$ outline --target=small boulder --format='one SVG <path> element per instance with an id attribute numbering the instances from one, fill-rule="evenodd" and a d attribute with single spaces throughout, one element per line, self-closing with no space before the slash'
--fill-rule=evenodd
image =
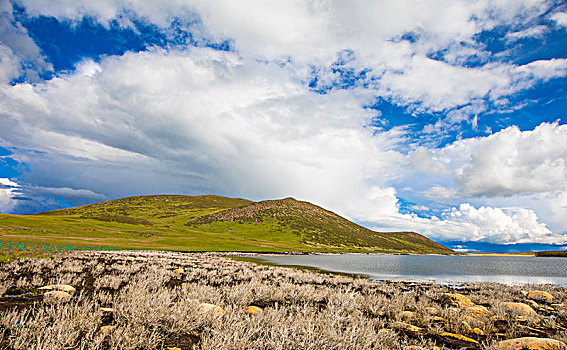
<path id="1" fill-rule="evenodd" d="M 535 315 L 537 314 L 535 310 L 527 304 L 515 302 L 505 302 L 500 305 L 505 309 L 505 310 L 512 313 L 516 313 L 524 316 L 528 316 Z"/>
<path id="2" fill-rule="evenodd" d="M 114 312 L 114 309 L 113 308 L 101 307 L 100 310 L 104 312 L 110 313 Z"/>
<path id="3" fill-rule="evenodd" d="M 250 315 L 254 315 L 262 312 L 262 309 L 260 307 L 254 306 L 249 306 L 243 311 L 246 313 Z"/>
<path id="4" fill-rule="evenodd" d="M 183 268 L 179 268 L 172 271 L 175 273 L 178 274 L 184 274 L 185 272 Z"/>
<path id="5" fill-rule="evenodd" d="M 475 305 L 469 298 L 463 295 L 456 293 L 445 293 L 442 298 L 441 301 L 443 304 L 461 308 L 467 307 Z"/>
<path id="6" fill-rule="evenodd" d="M 535 290 L 537 291 L 532 291 L 527 294 L 527 297 L 532 300 L 549 303 L 551 303 L 554 299 L 553 295 L 547 292 L 543 291 Z"/>
<path id="7" fill-rule="evenodd" d="M 54 290 L 56 291 L 49 291 L 44 293 L 43 295 L 43 299 L 45 303 L 51 304 L 55 304 L 65 302 L 67 302 L 72 298 L 70 294 L 64 291 Z"/>
<path id="8" fill-rule="evenodd" d="M 199 309 L 202 314 L 206 314 L 211 315 L 216 318 L 222 316 L 225 312 L 225 310 L 218 306 L 213 304 L 207 303 L 202 303 L 199 305 Z"/>
<path id="9" fill-rule="evenodd" d="M 73 287 L 69 285 L 63 284 L 56 284 L 54 285 L 50 285 L 39 288 L 39 290 L 52 290 L 63 291 L 68 293 L 72 293 L 76 292 L 76 289 Z"/>
<path id="10" fill-rule="evenodd" d="M 465 308 L 464 310 L 467 315 L 474 318 L 478 318 L 486 316 L 488 316 L 490 312 L 489 311 L 486 307 L 479 305 L 473 305 L 475 306 L 470 306 Z"/>
<path id="11" fill-rule="evenodd" d="M 548 338 L 523 337 L 514 339 L 505 340 L 498 343 L 496 348 L 504 350 L 520 350 L 524 349 L 531 350 L 567 350 L 567 345 L 560 341 Z"/>

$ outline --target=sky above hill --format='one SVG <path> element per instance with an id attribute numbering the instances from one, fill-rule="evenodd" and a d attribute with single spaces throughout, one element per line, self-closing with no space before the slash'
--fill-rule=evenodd
<path id="1" fill-rule="evenodd" d="M 0 0 L 0 213 L 28 213 L 137 194 L 171 193 L 237 196 L 257 200 L 291 196 L 321 205 L 377 231 L 412 230 L 464 250 L 515 243 L 529 250 L 534 244 L 567 245 L 567 18 L 567 5 L 562 1 L 519 0 L 345 1 L 268 1 L 173 0 L 157 1 L 99 0 L 14 1 Z"/>

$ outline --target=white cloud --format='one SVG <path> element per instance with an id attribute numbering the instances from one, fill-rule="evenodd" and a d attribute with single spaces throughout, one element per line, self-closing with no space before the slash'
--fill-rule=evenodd
<path id="1" fill-rule="evenodd" d="M 17 190 L 19 189 L 19 185 L 15 182 L 12 181 L 7 178 L 0 178 L 0 212 L 5 213 L 11 212 L 11 210 L 18 204 L 13 198 L 16 194 Z"/>
<path id="2" fill-rule="evenodd" d="M 87 189 L 112 196 L 134 187 L 138 193 L 150 181 L 153 191 L 214 192 L 244 194 L 257 199 L 291 195 L 323 203 L 335 203 L 364 192 L 368 185 L 377 186 L 396 175 L 403 156 L 390 150 L 397 143 L 398 131 L 375 133 L 375 129 L 365 126 L 373 114 L 362 107 L 371 97 L 364 91 L 339 91 L 322 96 L 305 88 L 292 69 L 276 65 L 244 61 L 234 54 L 206 49 L 193 49 L 188 51 L 160 50 L 103 59 L 96 69 L 81 70 L 36 86 L 25 84 L 3 87 L 0 108 L 12 112 L 2 116 L 5 127 L 0 132 L 5 144 L 17 148 L 12 158 L 23 160 L 35 171 L 43 168 L 49 155 L 49 169 L 25 181 L 48 187 L 83 188 L 81 183 L 59 184 L 56 175 L 69 170 L 71 164 L 87 164 L 72 169 L 78 176 L 65 175 L 65 178 L 90 178 L 83 173 L 95 166 L 104 174 L 118 171 L 115 167 L 123 168 L 128 175 L 123 178 L 112 177 L 113 188 L 103 188 L 110 181 L 97 179 Z M 149 170 L 155 173 L 155 179 L 170 177 L 157 183 L 133 173 Z M 38 175 L 46 171 L 56 186 L 43 181 Z M 34 149 L 48 154 L 35 154 L 21 149 Z M 374 176 L 379 170 L 384 178 Z M 184 181 L 185 176 L 198 180 Z"/>
<path id="3" fill-rule="evenodd" d="M 538 26 L 530 27 L 526 29 L 515 32 L 511 32 L 506 35 L 506 38 L 511 42 L 527 38 L 540 38 L 550 29 L 546 26 L 540 25 Z"/>
<path id="4" fill-rule="evenodd" d="M 376 195 L 369 195 L 361 199 L 355 209 L 357 219 L 378 230 L 387 231 L 413 230 L 424 234 L 432 239 L 448 241 L 454 240 L 465 241 L 480 241 L 504 244 L 532 242 L 563 244 L 567 242 L 567 236 L 554 233 L 543 223 L 541 223 L 533 210 L 522 208 L 502 208 L 482 206 L 476 208 L 468 203 L 464 203 L 443 212 L 440 217 L 423 218 L 415 214 L 400 214 L 395 191 L 392 187 L 378 191 L 374 190 Z"/>
<path id="5" fill-rule="evenodd" d="M 563 27 L 567 27 L 567 12 L 554 12 L 550 17 L 557 25 Z"/>
<path id="6" fill-rule="evenodd" d="M 54 196 L 58 198 L 67 199 L 78 199 L 101 200 L 106 199 L 104 195 L 85 189 L 74 189 L 67 187 L 49 187 L 33 186 L 28 189 L 42 194 Z"/>
<path id="7" fill-rule="evenodd" d="M 196 34 L 214 40 L 230 40 L 241 57 L 291 62 L 297 72 L 316 66 L 321 82 L 332 82 L 338 77 L 328 68 L 342 50 L 352 50 L 354 59 L 346 65 L 354 69 L 370 69 L 368 76 L 373 78 L 375 92 L 401 104 L 432 111 L 452 109 L 474 101 L 480 103 L 486 97 L 496 100 L 532 86 L 540 80 L 565 75 L 564 70 L 555 69 L 558 62 L 546 62 L 520 67 L 507 63 L 482 64 L 489 55 L 481 44 L 476 43 L 475 36 L 485 30 L 527 23 L 548 11 L 552 4 L 545 1 L 515 1 L 481 2 L 441 0 L 419 3 L 410 0 L 377 2 L 365 0 L 350 1 L 346 4 L 339 1 L 252 1 L 192 0 L 148 1 L 136 2 L 117 0 L 90 1 L 62 0 L 47 3 L 25 0 L 19 2 L 31 16 L 47 15 L 66 20 L 77 21 L 87 16 L 107 25 L 114 19 L 126 20 L 131 16 L 137 16 L 166 30 L 174 19 L 180 19 L 182 23 L 195 23 L 196 17 L 203 21 Z M 509 35 L 516 36 L 535 35 L 544 28 L 535 26 Z M 485 58 L 477 68 L 463 65 L 469 58 Z M 431 59 L 429 55 L 443 51 L 443 59 Z M 400 40 L 403 35 L 413 34 L 414 41 Z"/>
<path id="8" fill-rule="evenodd" d="M 531 131 L 521 131 L 516 127 L 510 127 L 490 136 L 483 138 L 459 141 L 469 149 L 470 159 L 466 164 L 455 171 L 455 179 L 464 192 L 471 195 L 499 196 L 556 191 L 562 188 L 567 181 L 567 126 L 556 123 L 543 123 Z"/>
<path id="9" fill-rule="evenodd" d="M 27 80 L 34 81 L 39 81 L 38 73 L 47 70 L 52 70 L 52 66 L 44 60 L 39 48 L 34 41 L 29 35 L 25 27 L 14 19 L 12 5 L 9 1 L 0 1 L 0 82 L 8 81 L 17 77 L 24 72 Z M 21 66 L 23 62 L 26 68 L 22 71 Z"/>

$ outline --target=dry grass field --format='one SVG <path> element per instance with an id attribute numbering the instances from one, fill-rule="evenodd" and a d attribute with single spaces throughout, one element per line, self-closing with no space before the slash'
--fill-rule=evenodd
<path id="1" fill-rule="evenodd" d="M 190 254 L 148 251 L 124 251 L 120 252 L 81 252 L 61 254 L 50 257 L 28 258 L 0 263 L 0 348 L 5 349 L 355 349 L 457 349 L 461 348 L 482 349 L 494 348 L 519 349 L 529 342 L 545 342 L 548 349 L 562 349 L 567 339 L 566 289 L 554 286 L 507 286 L 499 284 L 479 283 L 454 286 L 393 282 L 374 282 L 359 278 L 259 265 L 205 253 Z M 500 341 L 531 336 L 513 343 Z"/>

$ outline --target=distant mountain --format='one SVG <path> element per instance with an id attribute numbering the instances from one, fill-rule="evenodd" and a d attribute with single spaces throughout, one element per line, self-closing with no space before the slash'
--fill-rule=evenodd
<path id="1" fill-rule="evenodd" d="M 131 197 L 97 203 L 79 207 L 23 216 L 0 214 L 0 233 L 2 240 L 20 240 L 47 243 L 86 245 L 107 245 L 127 248 L 205 251 L 278 251 L 420 253 L 454 253 L 453 251 L 417 233 L 409 232 L 379 233 L 362 227 L 332 212 L 310 203 L 296 200 L 292 198 L 254 202 L 245 199 L 233 198 L 212 195 L 196 196 L 168 195 L 152 195 Z"/>

